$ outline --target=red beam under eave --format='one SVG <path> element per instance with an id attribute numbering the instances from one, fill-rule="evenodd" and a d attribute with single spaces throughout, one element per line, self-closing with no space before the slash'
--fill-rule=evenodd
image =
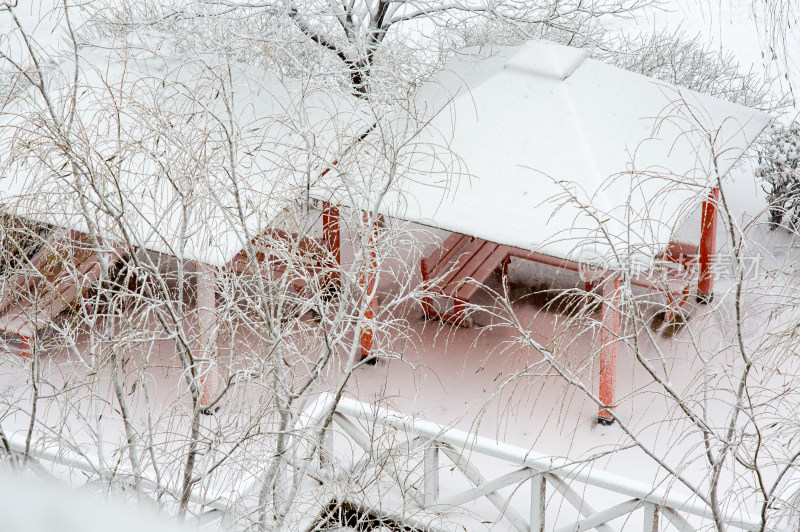
<path id="1" fill-rule="evenodd" d="M 620 320 L 619 310 L 620 294 L 620 276 L 616 275 L 612 278 L 608 278 L 603 281 L 602 287 L 603 299 L 601 313 L 600 348 L 599 400 L 602 404 L 599 411 L 598 422 L 609 426 L 613 421 L 613 417 L 610 411 L 614 406 L 616 382 L 616 365 Z"/>
<path id="2" fill-rule="evenodd" d="M 699 249 L 699 270 L 697 296 L 698 302 L 707 303 L 711 301 L 713 297 L 714 274 L 713 269 L 714 255 L 716 250 L 717 208 L 720 193 L 719 188 L 714 188 L 702 205 L 701 228 L 701 237 Z"/>

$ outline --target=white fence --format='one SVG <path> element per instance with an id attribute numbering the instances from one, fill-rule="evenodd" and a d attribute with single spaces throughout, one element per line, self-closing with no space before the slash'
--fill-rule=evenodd
<path id="1" fill-rule="evenodd" d="M 319 476 L 329 482 L 351 475 L 361 475 L 372 464 L 394 480 L 407 500 L 413 500 L 420 510 L 430 514 L 444 514 L 470 508 L 469 513 L 479 512 L 478 521 L 493 528 L 505 523 L 508 528 L 522 532 L 552 531 L 575 532 L 593 529 L 604 532 L 620 529 L 654 532 L 672 527 L 680 531 L 692 531 L 712 525 L 710 508 L 696 496 L 680 494 L 678 489 L 654 488 L 643 483 L 581 464 L 568 463 L 562 459 L 546 457 L 522 448 L 414 418 L 342 397 L 336 408 L 326 442 L 328 460 L 323 461 Z M 325 395 L 308 409 L 301 423 L 307 430 L 318 427 L 332 406 L 332 396 Z M 726 529 L 754 531 L 761 529 L 760 523 L 726 514 L 723 518 Z M 457 476 L 466 481 L 464 489 L 452 489 L 457 483 Z M 349 470 L 339 470 L 344 462 L 349 462 Z M 497 476 L 497 469 L 511 469 Z"/>
<path id="2" fill-rule="evenodd" d="M 387 507 L 382 500 L 370 500 L 370 488 L 364 489 L 359 504 L 377 515 L 393 515 L 415 528 L 477 530 L 478 526 L 464 526 L 466 521 L 486 529 L 508 529 L 523 532 L 578 532 L 593 529 L 603 532 L 622 530 L 653 532 L 673 528 L 680 531 L 707 529 L 712 525 L 710 508 L 694 495 L 680 494 L 680 489 L 654 488 L 643 483 L 582 464 L 569 463 L 563 459 L 547 457 L 525 449 L 345 398 L 338 401 L 325 439 L 318 468 L 308 446 L 331 411 L 333 396 L 324 394 L 301 415 L 297 428 L 291 470 L 298 471 L 297 464 L 312 478 L 330 485 L 349 480 L 381 477 L 398 488 L 403 502 L 400 511 Z M 40 463 L 48 462 L 103 478 L 114 473 L 102 469 L 95 458 L 74 451 L 41 449 L 33 447 L 30 456 Z M 207 512 L 200 521 L 208 523 L 224 517 L 233 509 L 230 503 L 219 499 L 210 501 L 198 493 L 192 493 L 191 501 Z M 732 515 L 725 515 L 722 519 L 727 530 L 761 531 L 761 523 Z M 230 500 L 244 499 L 259 487 L 255 477 Z M 11 439 L 12 450 L 21 453 L 26 445 L 19 439 Z M 163 489 L 150 479 L 142 478 L 145 489 Z M 779 532 L 779 528 L 764 528 L 769 532 Z M 786 525 L 786 531 L 799 528 Z"/>

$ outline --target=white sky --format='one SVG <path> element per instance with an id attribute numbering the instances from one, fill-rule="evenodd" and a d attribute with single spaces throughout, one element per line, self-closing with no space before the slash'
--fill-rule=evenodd
<path id="1" fill-rule="evenodd" d="M 626 19 L 606 20 L 604 24 L 610 30 L 619 30 L 630 34 L 654 32 L 661 29 L 682 30 L 689 38 L 699 34 L 702 41 L 723 51 L 732 53 L 739 61 L 742 69 L 764 74 L 769 77 L 778 77 L 780 90 L 789 90 L 789 81 L 797 98 L 800 87 L 800 31 L 794 23 L 786 36 L 786 50 L 794 51 L 771 60 L 768 51 L 771 37 L 764 17 L 763 2 L 756 0 L 666 0 L 664 10 L 642 12 L 633 21 Z M 800 111 L 800 100 L 795 105 L 795 112 Z"/>

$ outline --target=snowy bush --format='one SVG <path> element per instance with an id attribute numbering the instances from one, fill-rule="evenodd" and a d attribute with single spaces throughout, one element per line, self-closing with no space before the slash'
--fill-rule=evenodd
<path id="1" fill-rule="evenodd" d="M 800 227 L 800 169 L 797 164 L 800 160 L 800 123 L 794 122 L 788 126 L 776 125 L 772 127 L 771 135 L 759 153 L 759 164 L 755 175 L 763 181 L 762 186 L 767 193 L 770 212 L 770 223 L 776 228 L 783 220 L 784 216 L 788 216 L 789 224 L 794 228 Z"/>

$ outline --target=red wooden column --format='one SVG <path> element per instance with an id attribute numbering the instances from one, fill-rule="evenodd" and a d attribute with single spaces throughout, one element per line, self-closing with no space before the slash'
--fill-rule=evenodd
<path id="1" fill-rule="evenodd" d="M 511 257 L 507 256 L 502 262 L 499 268 L 499 272 L 503 281 L 507 278 L 511 261 Z"/>
<path id="2" fill-rule="evenodd" d="M 211 362 L 214 352 L 216 324 L 215 313 L 216 302 L 215 297 L 215 278 L 216 268 L 207 264 L 196 263 L 196 295 L 197 303 L 196 307 L 199 332 L 199 355 L 205 361 L 197 365 L 197 371 L 201 374 L 200 381 L 201 392 L 200 401 L 201 406 L 207 406 L 215 397 L 216 387 L 213 364 Z"/>
<path id="3" fill-rule="evenodd" d="M 323 240 L 325 247 L 336 266 L 341 265 L 341 247 L 340 224 L 340 215 L 338 207 L 332 205 L 326 202 L 323 208 Z M 330 283 L 339 284 L 340 280 L 340 272 L 337 270 L 330 273 Z"/>
<path id="4" fill-rule="evenodd" d="M 33 338 L 25 336 L 20 336 L 20 350 L 18 353 L 21 357 L 30 358 L 32 355 L 32 344 Z"/>
<path id="5" fill-rule="evenodd" d="M 364 251 L 364 264 L 360 280 L 360 286 L 366 298 L 366 309 L 364 314 L 365 324 L 362 328 L 360 334 L 360 342 L 362 359 L 370 356 L 373 346 L 374 332 L 371 323 L 377 313 L 376 279 L 377 261 L 376 249 L 378 224 L 376 220 L 371 223 L 370 232 L 366 248 Z M 363 217 L 365 224 L 370 224 L 370 216 L 367 212 L 363 212 Z"/>
<path id="6" fill-rule="evenodd" d="M 584 297 L 584 305 L 588 305 L 592 303 L 594 299 L 594 295 L 598 287 L 603 284 L 606 272 L 590 264 L 584 263 L 578 263 L 578 268 L 579 278 L 584 281 L 585 296 Z"/>
<path id="7" fill-rule="evenodd" d="M 430 275 L 427 262 L 428 258 L 422 258 L 420 261 L 420 266 L 422 281 L 422 294 L 421 301 L 424 319 L 429 319 L 434 316 L 433 303 L 433 299 L 427 295 L 430 284 Z"/>
<path id="8" fill-rule="evenodd" d="M 620 286 L 620 279 L 618 274 L 611 278 L 607 278 L 602 281 L 602 294 L 603 298 L 601 311 L 600 351 L 599 398 L 604 407 L 599 408 L 598 422 L 602 425 L 609 425 L 613 424 L 613 417 L 608 410 L 614 407 L 616 382 L 616 365 L 620 320 L 618 309 L 620 300 L 619 290 Z"/>
<path id="9" fill-rule="evenodd" d="M 593 299 L 593 295 L 592 293 L 596 289 L 596 285 L 595 281 L 591 280 L 585 280 L 585 294 L 584 305 L 590 305 Z"/>
<path id="10" fill-rule="evenodd" d="M 697 294 L 697 301 L 701 303 L 709 303 L 713 298 L 713 292 L 714 274 L 713 269 L 714 255 L 716 251 L 717 207 L 720 192 L 718 187 L 715 187 L 703 203 L 701 221 L 701 235 L 699 251 L 699 272 Z"/>

